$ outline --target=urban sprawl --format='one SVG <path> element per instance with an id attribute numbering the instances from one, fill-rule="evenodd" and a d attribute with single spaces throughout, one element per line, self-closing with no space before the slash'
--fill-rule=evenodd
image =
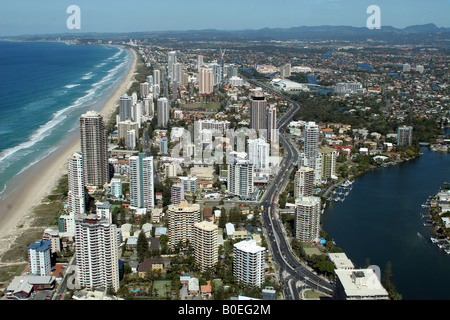
<path id="1" fill-rule="evenodd" d="M 422 147 L 427 146 L 437 152 L 449 152 L 449 138 L 441 135 L 444 127 L 449 125 L 448 54 L 443 48 L 430 45 L 406 45 L 386 46 L 376 41 L 363 43 L 316 41 L 238 41 L 180 42 L 157 39 L 132 39 L 125 41 L 108 41 L 112 45 L 124 46 L 137 53 L 137 66 L 133 84 L 117 103 L 117 111 L 111 119 L 104 119 L 97 111 L 89 111 L 79 117 L 81 150 L 68 158 L 68 174 L 64 179 L 66 188 L 56 225 L 48 225 L 40 239 L 28 244 L 26 270 L 3 286 L 4 299 L 120 299 L 219 300 L 356 299 L 399 299 L 395 287 L 372 267 L 357 268 L 321 227 L 321 216 L 329 201 L 344 201 L 358 175 L 420 156 Z M 449 188 L 444 188 L 432 205 L 435 226 L 445 235 L 449 209 Z"/>

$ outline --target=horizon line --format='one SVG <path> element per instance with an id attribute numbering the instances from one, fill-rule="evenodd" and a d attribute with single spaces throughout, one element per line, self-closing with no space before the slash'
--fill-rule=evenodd
<path id="1" fill-rule="evenodd" d="M 207 28 L 201 29 L 174 29 L 156 30 L 134 31 L 87 31 L 83 32 L 79 30 L 73 31 L 60 32 L 48 33 L 28 33 L 16 35 L 0 35 L 0 37 L 4 38 L 21 37 L 27 36 L 72 35 L 95 34 L 122 34 L 145 33 L 156 33 L 179 32 L 195 32 L 210 31 L 226 32 L 249 31 L 258 31 L 266 29 L 270 29 L 274 30 L 279 29 L 308 28 L 333 27 L 344 27 L 362 29 L 367 29 L 367 26 L 357 26 L 338 24 L 340 25 L 327 25 L 323 24 L 321 25 L 306 25 L 287 27 L 268 27 L 250 28 L 228 29 Z M 404 27 L 396 27 L 389 25 L 381 26 L 381 29 L 375 30 L 379 32 L 384 28 L 390 28 L 399 30 L 403 30 L 412 27 L 432 25 L 438 29 L 449 29 L 450 32 L 450 27 L 445 27 L 439 26 L 432 22 L 428 23 L 416 24 L 409 25 Z"/>

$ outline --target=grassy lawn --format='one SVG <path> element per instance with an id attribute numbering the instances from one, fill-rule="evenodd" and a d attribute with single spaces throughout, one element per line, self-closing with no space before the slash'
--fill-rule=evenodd
<path id="1" fill-rule="evenodd" d="M 167 292 L 169 292 L 170 295 L 171 287 L 171 281 L 169 280 L 155 280 L 153 283 L 154 292 L 158 294 L 156 295 L 159 297 L 165 297 Z M 167 288 L 166 290 L 166 286 L 167 284 Z"/>
<path id="2" fill-rule="evenodd" d="M 23 263 L 25 264 L 21 264 L 9 266 L 5 266 L 0 268 L 0 283 L 7 282 L 11 281 L 14 276 L 19 276 L 23 272 L 27 265 L 27 263 Z"/>
<path id="3" fill-rule="evenodd" d="M 325 295 L 316 291 L 308 290 L 306 290 L 304 295 L 306 299 L 318 299 L 322 297 L 327 297 L 327 295 Z"/>
<path id="4" fill-rule="evenodd" d="M 316 254 L 316 255 L 320 255 L 322 254 L 321 252 L 318 248 L 314 247 L 304 247 L 305 253 L 310 256 Z"/>

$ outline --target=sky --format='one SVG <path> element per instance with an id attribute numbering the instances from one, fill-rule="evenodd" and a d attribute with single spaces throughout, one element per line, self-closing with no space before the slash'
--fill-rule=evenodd
<path id="1" fill-rule="evenodd" d="M 381 25 L 402 28 L 412 25 L 433 23 L 440 27 L 450 27 L 450 0 L 302 0 L 108 0 L 17 0 L 11 1 L 1 0 L 0 5 L 0 36 L 9 36 L 27 34 L 47 34 L 73 32 L 129 32 L 179 30 L 200 30 L 205 29 L 234 30 L 272 28 L 285 28 L 303 26 L 338 25 L 364 27 L 371 14 L 366 11 L 371 4 L 380 7 Z M 80 9 L 80 30 L 69 30 L 66 23 L 71 15 L 66 9 L 71 5 L 77 5 Z"/>

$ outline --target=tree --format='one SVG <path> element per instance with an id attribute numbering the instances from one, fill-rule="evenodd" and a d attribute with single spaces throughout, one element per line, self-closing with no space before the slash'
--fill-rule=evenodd
<path id="1" fill-rule="evenodd" d="M 234 207 L 230 209 L 228 217 L 229 222 L 230 222 L 234 224 L 240 224 L 243 220 L 243 215 L 239 208 L 240 207 Z"/>
<path id="2" fill-rule="evenodd" d="M 221 214 L 219 220 L 219 226 L 218 224 L 219 228 L 225 229 L 224 228 L 226 227 L 227 219 L 227 215 L 226 210 L 225 208 L 221 208 Z"/>
<path id="3" fill-rule="evenodd" d="M 393 300 L 399 300 L 401 299 L 401 295 L 396 291 L 395 285 L 391 282 L 392 272 L 392 264 L 389 260 L 386 265 L 385 273 L 381 282 L 384 287 L 388 292 L 389 293 L 389 297 Z"/>
<path id="4" fill-rule="evenodd" d="M 138 261 L 141 262 L 146 258 L 149 252 L 149 245 L 146 237 L 144 232 L 142 231 L 141 231 L 138 237 L 137 244 L 137 253 Z"/>

